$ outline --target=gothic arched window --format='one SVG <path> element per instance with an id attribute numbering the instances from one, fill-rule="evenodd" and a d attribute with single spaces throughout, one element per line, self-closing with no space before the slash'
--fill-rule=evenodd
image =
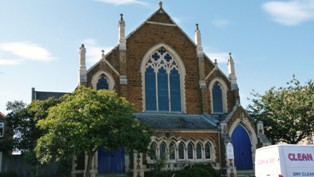
<path id="1" fill-rule="evenodd" d="M 188 145 L 188 159 L 193 159 L 193 144 L 190 142 Z"/>
<path id="2" fill-rule="evenodd" d="M 175 151 L 176 147 L 174 142 L 171 142 L 169 148 L 169 157 L 172 161 L 173 160 L 175 159 Z"/>
<path id="3" fill-rule="evenodd" d="M 160 144 L 160 159 L 167 157 L 166 156 L 166 145 L 164 142 Z"/>
<path id="4" fill-rule="evenodd" d="M 184 159 L 184 148 L 185 150 L 184 145 L 182 142 L 179 144 L 178 153 L 179 151 L 179 159 Z"/>
<path id="5" fill-rule="evenodd" d="M 108 90 L 109 88 L 109 87 L 108 81 L 105 75 L 103 74 L 101 74 L 99 78 L 96 86 L 96 90 L 104 89 Z"/>
<path id="6" fill-rule="evenodd" d="M 180 75 L 179 68 L 173 56 L 167 51 L 162 47 L 152 53 L 145 66 L 145 101 L 146 105 L 145 106 L 147 111 L 160 111 L 181 112 L 182 108 L 181 107 L 181 102 Z"/>
<path id="7" fill-rule="evenodd" d="M 206 159 L 210 159 L 210 147 L 209 143 L 206 143 L 205 146 L 205 157 Z"/>
<path id="8" fill-rule="evenodd" d="M 198 142 L 196 149 L 196 153 L 197 159 L 202 159 L 202 145 L 199 143 Z"/>
<path id="9" fill-rule="evenodd" d="M 150 158 L 153 160 L 157 159 L 156 158 L 157 152 L 156 154 L 157 149 L 156 148 L 156 144 L 154 143 L 152 143 L 150 147 L 150 149 L 152 153 L 151 155 L 150 153 Z"/>
<path id="10" fill-rule="evenodd" d="M 215 82 L 215 83 L 212 88 L 212 94 L 213 112 L 216 113 L 222 113 L 223 111 L 223 103 L 222 90 L 221 86 L 219 82 Z"/>

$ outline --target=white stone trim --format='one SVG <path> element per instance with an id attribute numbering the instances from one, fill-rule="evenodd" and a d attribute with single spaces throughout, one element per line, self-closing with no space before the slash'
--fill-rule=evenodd
<path id="1" fill-rule="evenodd" d="M 176 27 L 177 25 L 176 24 L 172 24 L 159 22 L 150 21 L 146 21 L 146 23 L 151 24 L 160 25 L 167 26 L 171 26 Z"/>
<path id="2" fill-rule="evenodd" d="M 149 145 L 150 148 L 151 144 L 155 144 L 156 146 L 156 158 L 158 159 L 160 155 L 160 148 L 159 148 L 162 143 L 165 143 L 167 147 L 166 146 L 166 150 L 170 150 L 169 149 L 171 142 L 175 142 L 175 159 L 170 159 L 170 153 L 167 154 L 166 161 L 167 164 L 171 164 L 190 161 L 188 162 L 190 163 L 209 162 L 215 162 L 216 160 L 216 150 L 217 146 L 211 138 L 193 138 L 173 137 L 173 136 L 168 138 L 164 136 L 158 138 L 158 137 L 153 136 Z M 179 144 L 183 142 L 184 148 L 184 159 L 179 159 Z M 188 146 L 189 142 L 193 144 L 193 159 L 189 159 L 188 156 Z M 202 147 L 202 159 L 197 159 L 197 148 L 196 148 L 198 143 L 200 143 Z M 208 143 L 210 146 L 210 159 L 206 159 L 205 156 L 205 145 Z M 146 159 L 149 164 L 151 164 L 155 163 L 155 160 L 150 159 L 150 156 L 147 156 L 147 159 Z"/>
<path id="3" fill-rule="evenodd" d="M 209 90 L 210 95 L 209 95 L 211 99 L 210 98 L 211 102 L 211 113 L 216 113 L 214 112 L 213 111 L 213 106 L 212 89 L 213 87 L 216 82 L 219 82 L 221 86 L 222 91 L 222 95 L 223 109 L 223 113 L 225 113 L 229 110 L 228 109 L 227 94 L 228 88 L 225 82 L 220 78 L 217 77 L 213 79 L 210 83 L 208 88 Z"/>
<path id="4" fill-rule="evenodd" d="M 105 62 L 118 76 L 120 75 L 118 71 L 104 58 L 103 58 L 100 60 L 100 65 L 101 63 L 101 62 Z M 106 57 L 108 55 L 107 53 Z"/>
<path id="5" fill-rule="evenodd" d="M 96 91 L 96 88 L 98 80 L 103 73 L 106 77 L 109 85 L 109 90 L 113 90 L 114 86 L 115 86 L 115 82 L 113 76 L 112 78 L 111 74 L 105 71 L 98 71 L 97 73 L 93 75 L 91 83 L 92 83 L 93 90 L 94 88 Z"/>
<path id="6" fill-rule="evenodd" d="M 173 56 L 173 60 L 175 60 L 177 65 L 178 65 L 178 71 L 180 75 L 180 84 L 181 104 L 181 112 L 186 112 L 186 99 L 185 94 L 186 96 L 185 89 L 185 78 L 186 72 L 184 64 L 182 61 L 181 57 L 177 54 L 177 52 L 168 45 L 164 43 L 159 43 L 147 51 L 142 60 L 140 70 L 142 77 L 142 88 L 143 112 L 147 111 L 146 110 L 145 88 L 145 78 L 146 64 L 149 59 L 150 59 L 150 55 L 151 55 L 157 50 L 162 47 L 171 55 Z"/>

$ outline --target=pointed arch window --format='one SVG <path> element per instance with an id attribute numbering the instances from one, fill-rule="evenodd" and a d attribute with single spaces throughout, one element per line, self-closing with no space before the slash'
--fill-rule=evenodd
<path id="1" fill-rule="evenodd" d="M 202 146 L 199 142 L 197 145 L 196 152 L 197 159 L 202 159 Z"/>
<path id="2" fill-rule="evenodd" d="M 106 74 L 101 74 L 99 78 L 96 86 L 96 90 L 104 89 L 108 90 L 109 88 L 108 80 L 105 75 Z"/>
<path id="3" fill-rule="evenodd" d="M 151 160 L 155 160 L 156 158 L 157 153 L 155 152 L 157 152 L 156 145 L 155 143 L 152 143 L 150 147 L 151 152 L 150 157 Z"/>
<path id="4" fill-rule="evenodd" d="M 160 159 L 167 157 L 166 156 L 166 145 L 164 142 L 160 144 Z"/>
<path id="5" fill-rule="evenodd" d="M 169 157 L 172 161 L 173 160 L 175 159 L 175 151 L 176 147 L 174 142 L 171 142 L 169 148 Z"/>
<path id="6" fill-rule="evenodd" d="M 185 150 L 184 145 L 182 142 L 179 144 L 178 152 L 179 150 L 179 159 L 184 159 L 184 148 Z"/>
<path id="7" fill-rule="evenodd" d="M 190 142 L 188 145 L 188 159 L 193 159 L 193 144 Z"/>
<path id="8" fill-rule="evenodd" d="M 210 159 L 210 147 L 209 143 L 206 143 L 205 146 L 205 157 L 206 159 Z"/>
<path id="9" fill-rule="evenodd" d="M 219 82 L 215 82 L 215 83 L 212 88 L 212 96 L 213 102 L 212 100 L 213 106 L 213 112 L 216 113 L 222 113 L 223 111 L 223 103 L 222 90 L 221 86 Z"/>
<path id="10" fill-rule="evenodd" d="M 145 107 L 147 111 L 160 111 L 181 112 L 182 108 L 181 107 L 181 103 L 180 74 L 179 67 L 174 58 L 168 51 L 162 47 L 157 50 L 153 52 L 153 53 L 148 60 L 145 66 Z"/>

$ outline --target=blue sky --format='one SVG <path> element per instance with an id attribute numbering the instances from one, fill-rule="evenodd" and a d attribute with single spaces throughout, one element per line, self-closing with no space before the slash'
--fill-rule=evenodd
<path id="1" fill-rule="evenodd" d="M 78 76 L 79 60 L 78 49 L 83 42 L 87 49 L 87 64 L 88 68 L 100 59 L 102 48 L 107 52 L 118 43 L 118 21 L 122 12 L 126 23 L 126 35 L 133 31 L 158 9 L 159 0 L 46 0 L 30 0 L 26 1 L 14 0 L 1 1 L 0 13 L 0 111 L 6 113 L 5 106 L 8 101 L 21 100 L 30 104 L 31 98 L 31 88 L 42 91 L 72 92 L 78 83 Z M 190 38 L 194 39 L 195 24 L 198 23 L 201 31 L 203 48 L 207 55 L 212 59 L 217 59 L 219 68 L 227 74 L 227 56 L 230 51 L 235 61 L 236 73 L 240 90 L 241 103 L 245 108 L 249 103 L 248 98 L 253 89 L 261 93 L 274 86 L 284 86 L 287 81 L 291 80 L 293 74 L 303 83 L 314 77 L 314 33 L 314 0 L 257 1 L 248 0 L 238 1 L 221 0 L 217 1 L 163 0 L 163 6 L 165 10 Z"/>

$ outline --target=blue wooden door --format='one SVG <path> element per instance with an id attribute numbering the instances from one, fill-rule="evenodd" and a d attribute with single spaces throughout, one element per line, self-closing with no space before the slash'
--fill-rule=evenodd
<path id="1" fill-rule="evenodd" d="M 98 172 L 99 174 L 118 173 L 123 173 L 124 171 L 124 166 L 125 162 L 124 155 L 124 149 L 122 148 L 120 148 L 114 151 L 109 151 L 103 148 L 100 148 L 98 151 Z"/>
<path id="2" fill-rule="evenodd" d="M 248 170 L 253 169 L 252 158 L 252 154 L 250 137 L 245 129 L 242 125 L 238 125 L 235 129 L 232 134 L 232 140 L 234 148 L 234 162 L 237 169 L 238 170 Z"/>

